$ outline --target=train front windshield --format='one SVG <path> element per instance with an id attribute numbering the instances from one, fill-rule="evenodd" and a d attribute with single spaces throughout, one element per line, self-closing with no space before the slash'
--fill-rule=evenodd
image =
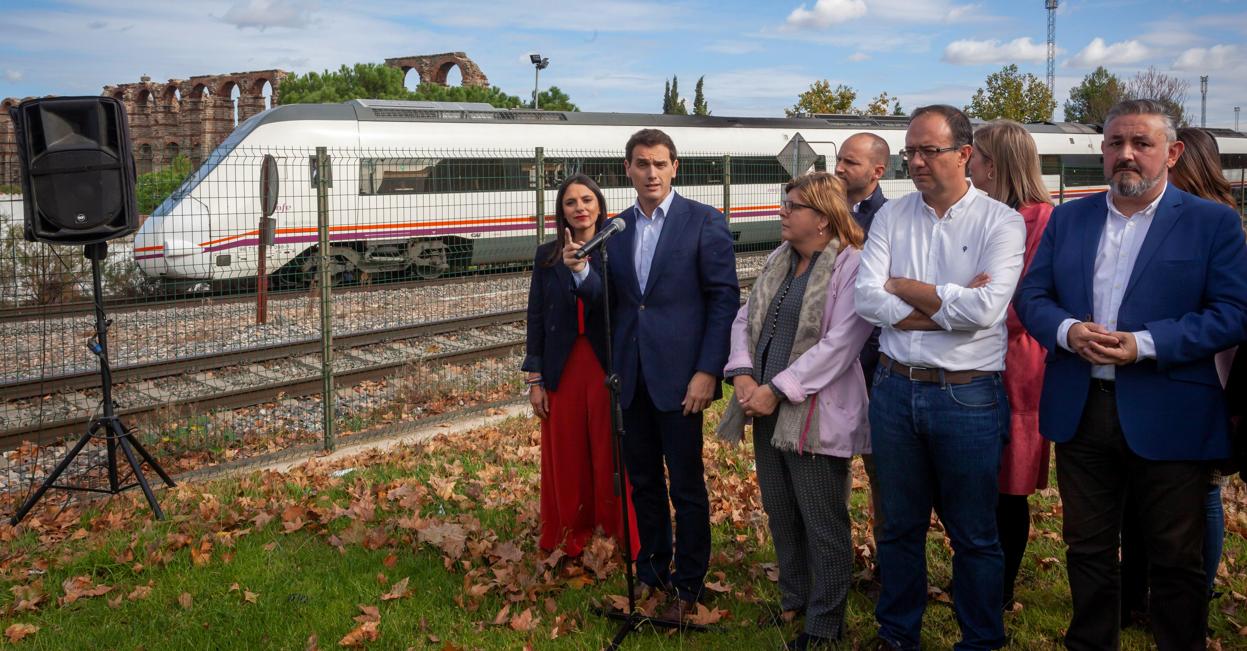
<path id="1" fill-rule="evenodd" d="M 262 113 L 253 116 L 236 127 L 232 133 L 218 146 L 212 151 L 199 167 L 192 172 L 175 191 L 153 210 L 151 217 L 159 217 L 168 215 L 183 198 L 192 191 L 259 125 Z"/>

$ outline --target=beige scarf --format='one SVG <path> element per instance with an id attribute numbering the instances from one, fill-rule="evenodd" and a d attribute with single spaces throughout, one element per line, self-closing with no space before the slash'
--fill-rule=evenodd
<path id="1" fill-rule="evenodd" d="M 789 365 L 820 340 L 828 289 L 841 245 L 838 239 L 833 239 L 811 266 L 799 315 L 798 327 L 788 361 Z M 751 354 L 756 350 L 758 340 L 766 321 L 769 306 L 783 285 L 798 253 L 785 241 L 767 260 L 754 283 L 749 299 L 748 343 Z M 823 453 L 821 440 L 818 434 L 818 417 L 817 400 L 810 399 L 796 405 L 780 398 L 777 422 L 771 444 L 778 449 L 797 452 Z M 717 430 L 719 437 L 730 442 L 738 442 L 743 439 L 744 427 L 748 419 L 737 400 L 730 400 Z"/>

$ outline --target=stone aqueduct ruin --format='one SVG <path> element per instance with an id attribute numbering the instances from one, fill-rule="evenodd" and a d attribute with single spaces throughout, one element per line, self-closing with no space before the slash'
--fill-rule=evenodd
<path id="1" fill-rule="evenodd" d="M 195 166 L 231 133 L 235 125 L 267 109 L 266 100 L 272 107 L 280 104 L 282 81 L 293 73 L 275 69 L 155 81 L 144 75 L 139 82 L 105 86 L 102 94 L 125 102 L 134 157 L 140 174 L 167 166 L 177 155 L 185 155 Z M 489 82 L 479 67 L 461 51 L 437 54 L 386 59 L 386 65 L 417 73 L 421 82 L 446 85 L 448 72 L 458 66 L 465 86 L 488 86 Z M 23 100 L 18 98 L 4 98 L 0 104 L 0 184 L 15 185 L 20 183 L 20 172 L 13 127 L 8 110 Z M 232 96 L 236 89 L 239 93 L 236 101 Z"/>

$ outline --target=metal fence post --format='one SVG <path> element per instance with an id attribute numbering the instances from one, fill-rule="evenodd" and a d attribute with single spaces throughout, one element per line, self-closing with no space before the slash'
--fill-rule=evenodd
<path id="1" fill-rule="evenodd" d="M 329 231 L 328 179 L 330 162 L 326 147 L 316 147 L 318 239 L 322 356 L 323 448 L 330 451 L 335 445 L 335 400 L 332 347 L 332 307 L 331 292 L 332 276 Z"/>
<path id="2" fill-rule="evenodd" d="M 723 173 L 723 213 L 726 218 L 730 218 L 731 206 L 731 155 L 727 154 L 722 157 Z"/>
<path id="3" fill-rule="evenodd" d="M 536 191 L 535 200 L 537 245 L 542 244 L 545 240 L 545 232 L 544 171 L 544 147 L 535 147 L 535 185 Z"/>

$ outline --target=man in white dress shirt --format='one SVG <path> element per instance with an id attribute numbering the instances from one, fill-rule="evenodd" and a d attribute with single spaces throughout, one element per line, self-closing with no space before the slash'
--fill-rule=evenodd
<path id="1" fill-rule="evenodd" d="M 874 375 L 870 411 L 873 450 L 883 513 L 883 531 L 877 547 L 882 589 L 876 608 L 881 649 L 918 649 L 927 593 L 925 546 L 931 509 L 936 508 L 953 546 L 954 609 L 963 635 L 956 649 L 993 649 L 1005 644 L 1002 615 L 1003 557 L 996 530 L 997 480 L 1001 448 L 1008 435 L 1009 408 L 1001 380 L 1007 346 L 1005 316 L 1023 267 L 1026 228 L 1019 214 L 970 186 L 964 170 L 972 154 L 972 130 L 966 115 L 952 106 L 934 105 L 914 111 L 902 153 L 918 192 L 886 203 L 875 216 L 864 251 L 856 287 L 856 306 L 860 316 L 882 328 L 880 364 Z"/>

